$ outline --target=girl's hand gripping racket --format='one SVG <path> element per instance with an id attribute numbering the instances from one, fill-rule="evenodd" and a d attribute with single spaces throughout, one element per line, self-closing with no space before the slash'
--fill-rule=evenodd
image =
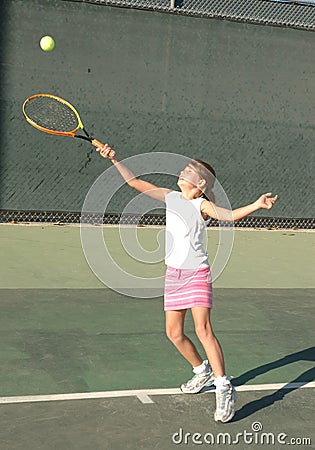
<path id="1" fill-rule="evenodd" d="M 92 145 L 98 148 L 104 147 L 104 144 L 94 138 L 86 131 L 78 113 L 74 107 L 70 103 L 63 99 L 53 95 L 47 94 L 37 94 L 28 98 L 24 101 L 22 109 L 26 120 L 34 127 L 42 131 L 50 134 L 74 137 L 90 141 Z M 114 150 L 109 149 L 107 157 L 112 158 L 115 154 Z M 75 134 L 80 130 L 84 131 L 84 135 Z"/>

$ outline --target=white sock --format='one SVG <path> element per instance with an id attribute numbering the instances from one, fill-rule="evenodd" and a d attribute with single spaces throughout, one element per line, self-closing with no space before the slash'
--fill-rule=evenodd
<path id="1" fill-rule="evenodd" d="M 210 370 L 210 366 L 208 360 L 204 360 L 201 365 L 194 367 L 193 368 L 193 372 L 196 374 L 200 374 L 211 371 Z"/>
<path id="2" fill-rule="evenodd" d="M 219 376 L 215 378 L 214 383 L 214 384 L 218 390 L 225 390 L 229 388 L 231 383 L 230 382 L 229 378 L 225 375 L 223 376 Z"/>

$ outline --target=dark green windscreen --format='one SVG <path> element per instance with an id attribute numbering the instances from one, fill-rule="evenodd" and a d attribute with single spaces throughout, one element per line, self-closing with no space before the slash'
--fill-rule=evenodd
<path id="1" fill-rule="evenodd" d="M 35 93 L 46 92 L 64 97 L 77 107 L 88 130 L 99 139 L 110 143 L 121 158 L 152 151 L 171 152 L 206 160 L 213 165 L 233 207 L 253 201 L 259 194 L 270 191 L 278 193 L 280 200 L 271 215 L 281 217 L 314 217 L 313 194 L 314 189 L 312 164 L 315 138 L 314 111 L 315 87 L 315 34 L 311 32 L 165 14 L 54 0 L 8 0 L 3 7 L 1 41 L 1 114 L 0 209 L 80 211 L 86 194 L 95 180 L 110 163 L 93 153 L 89 162 L 86 155 L 90 148 L 88 143 L 75 139 L 48 135 L 38 131 L 25 122 L 21 107 L 25 98 Z M 134 194 L 128 187 L 117 194 L 111 204 L 112 212 L 120 212 Z M 55 50 L 45 53 L 39 47 L 39 40 L 44 34 L 53 36 L 56 43 Z M 162 178 L 158 173 L 153 179 L 158 185 Z"/>

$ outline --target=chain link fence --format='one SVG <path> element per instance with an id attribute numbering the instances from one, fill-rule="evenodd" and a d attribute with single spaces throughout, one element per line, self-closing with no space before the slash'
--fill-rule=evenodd
<path id="1" fill-rule="evenodd" d="M 69 0 L 72 1 L 80 1 L 86 3 L 120 7 L 141 9 L 195 16 L 221 19 L 284 27 L 291 27 L 299 29 L 311 30 L 315 30 L 315 1 L 269 0 L 214 0 L 210 1 L 206 0 Z"/>
<path id="2" fill-rule="evenodd" d="M 56 225 L 68 225 L 81 223 L 85 223 L 96 226 L 101 225 L 127 225 L 148 226 L 165 226 L 165 215 L 153 214 L 138 215 L 126 214 L 109 214 L 103 215 L 96 213 L 85 214 L 83 215 L 79 212 L 51 211 L 20 211 L 0 210 L 0 222 L 10 224 L 19 224 L 48 223 Z M 279 229 L 291 229 L 295 230 L 302 229 L 314 229 L 315 219 L 299 218 L 263 217 L 247 217 L 237 222 L 233 223 L 233 227 L 240 228 L 250 228 L 276 230 Z M 211 218 L 207 227 L 231 227 L 231 222 L 219 222 Z"/>

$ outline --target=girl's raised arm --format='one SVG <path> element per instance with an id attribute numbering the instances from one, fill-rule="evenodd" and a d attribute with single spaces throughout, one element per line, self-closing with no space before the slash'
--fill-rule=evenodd
<path id="1" fill-rule="evenodd" d="M 165 202 L 165 197 L 171 190 L 166 188 L 158 187 L 151 183 L 140 179 L 135 176 L 131 170 L 118 160 L 117 156 L 109 157 L 110 153 L 112 150 L 110 146 L 107 144 L 103 146 L 95 148 L 97 152 L 98 151 L 102 157 L 110 159 L 121 175 L 128 185 L 132 187 L 138 191 L 143 193 L 155 199 L 160 201 Z"/>
<path id="2" fill-rule="evenodd" d="M 216 219 L 220 221 L 235 221 L 239 220 L 260 209 L 265 209 L 270 210 L 279 197 L 277 195 L 271 197 L 272 193 L 266 193 L 261 196 L 253 203 L 236 209 L 232 211 L 224 208 L 219 207 L 213 203 L 209 201 L 205 200 L 201 203 L 201 211 L 203 215 Z"/>

